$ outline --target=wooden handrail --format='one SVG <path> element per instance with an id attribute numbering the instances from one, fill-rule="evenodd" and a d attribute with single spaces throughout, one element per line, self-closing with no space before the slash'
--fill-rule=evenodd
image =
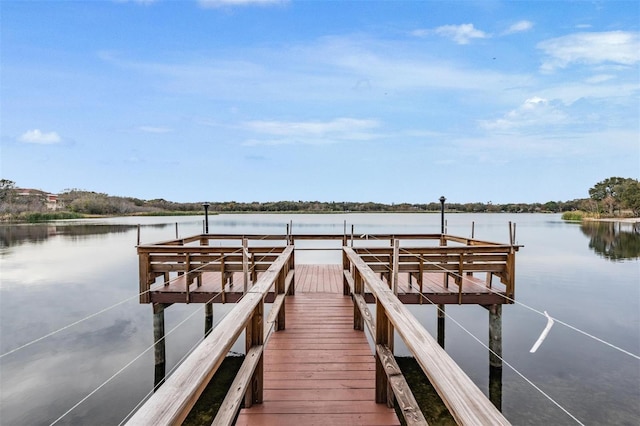
<path id="1" fill-rule="evenodd" d="M 489 424 L 494 425 L 509 425 L 508 421 L 443 349 L 385 284 L 379 279 L 377 275 L 358 255 L 355 251 L 348 247 L 344 247 L 344 251 L 349 261 L 358 273 L 354 280 L 356 291 L 359 287 L 358 280 L 362 281 L 376 298 L 376 305 L 385 311 L 376 313 L 376 318 L 384 315 L 392 327 L 402 338 L 405 344 L 425 373 L 458 424 L 469 425 Z M 377 329 L 375 335 L 380 334 Z"/>
<path id="2" fill-rule="evenodd" d="M 247 327 L 254 315 L 256 308 L 263 303 L 264 297 L 277 280 L 286 267 L 293 252 L 293 247 L 287 247 L 280 256 L 267 271 L 263 273 L 258 281 L 220 322 L 194 351 L 176 370 L 166 381 L 140 408 L 127 423 L 127 425 L 168 425 L 179 424 L 184 420 L 206 386 L 241 333 Z M 261 324 L 259 329 L 261 333 L 263 329 Z M 258 329 L 254 324 L 253 330 Z"/>

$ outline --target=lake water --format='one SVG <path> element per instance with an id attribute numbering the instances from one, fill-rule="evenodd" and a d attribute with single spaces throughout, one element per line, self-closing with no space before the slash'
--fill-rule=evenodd
<path id="1" fill-rule="evenodd" d="M 154 386 L 152 307 L 138 304 L 137 224 L 141 224 L 141 237 L 143 244 L 175 238 L 176 221 L 180 236 L 202 233 L 202 217 L 163 217 L 159 218 L 117 218 L 89 221 L 66 221 L 43 225 L 0 226 L 0 355 L 114 305 L 121 304 L 0 359 L 0 423 L 4 425 L 49 425 L 90 394 L 94 393 L 66 415 L 57 424 L 118 425 Z M 640 354 L 640 233 L 629 224 L 583 225 L 563 222 L 559 215 L 451 214 L 447 216 L 448 233 L 469 237 L 474 220 L 476 238 L 505 243 L 509 240 L 508 221 L 516 223 L 516 242 L 524 246 L 517 255 L 516 300 L 636 355 Z M 534 355 L 528 352 L 546 325 L 546 318 L 519 304 L 503 306 L 503 358 L 584 424 L 637 425 L 640 418 L 640 360 L 557 323 Z M 437 214 L 336 214 L 332 215 L 221 215 L 209 217 L 211 233 L 285 233 L 287 223 L 292 220 L 294 233 L 342 233 L 345 219 L 358 234 L 386 232 L 439 233 L 441 217 Z M 487 345 L 488 335 L 488 312 L 480 306 L 447 306 L 446 350 L 486 394 L 489 383 L 488 352 L 452 319 Z M 514 424 L 548 425 L 577 423 L 505 364 L 503 372 L 502 407 L 504 415 Z M 204 313 L 201 305 L 174 305 L 165 312 L 167 371 L 171 370 L 204 335 Z M 409 307 L 434 336 L 436 332 L 436 308 L 426 305 Z M 295 258 L 300 263 L 331 263 L 336 253 L 306 252 Z M 214 322 L 233 306 L 214 305 Z M 401 344 L 396 354 L 405 355 Z"/>

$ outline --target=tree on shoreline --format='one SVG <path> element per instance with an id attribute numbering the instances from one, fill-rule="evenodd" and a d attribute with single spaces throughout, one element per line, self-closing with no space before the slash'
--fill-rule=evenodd
<path id="1" fill-rule="evenodd" d="M 589 195 L 596 203 L 596 210 L 599 214 L 601 210 L 598 203 L 602 203 L 602 207 L 605 208 L 609 215 L 613 216 L 616 209 L 620 212 L 623 207 L 631 210 L 636 217 L 640 212 L 640 184 L 637 180 L 629 178 L 614 177 L 610 177 L 599 182 L 589 189 Z"/>

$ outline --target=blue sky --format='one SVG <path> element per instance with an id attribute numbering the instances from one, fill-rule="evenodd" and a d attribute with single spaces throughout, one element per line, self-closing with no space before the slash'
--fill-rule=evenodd
<path id="1" fill-rule="evenodd" d="M 145 199 L 160 198 L 176 201 L 261 201 L 294 200 L 404 202 L 431 202 L 444 195 L 452 202 L 542 202 L 586 198 L 591 185 L 611 176 L 640 178 L 640 3 L 633 1 L 379 1 L 78 1 L 0 1 L 0 117 L 1 177 L 15 181 L 18 186 L 39 188 L 56 193 L 71 187 Z"/>

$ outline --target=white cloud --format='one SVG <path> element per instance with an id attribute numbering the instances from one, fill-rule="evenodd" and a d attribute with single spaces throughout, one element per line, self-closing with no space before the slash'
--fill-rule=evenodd
<path id="1" fill-rule="evenodd" d="M 558 107 L 546 99 L 536 96 L 526 100 L 522 105 L 506 114 L 501 118 L 494 120 L 480 120 L 479 123 L 481 127 L 487 130 L 507 131 L 518 129 L 525 127 L 544 126 L 554 126 L 567 124 L 569 120 L 567 114 Z"/>
<path id="2" fill-rule="evenodd" d="M 26 143 L 43 144 L 55 144 L 61 142 L 60 136 L 55 132 L 44 133 L 38 129 L 29 130 L 20 136 L 19 140 Z"/>
<path id="3" fill-rule="evenodd" d="M 163 127 L 142 126 L 141 126 L 137 129 L 143 132 L 150 133 L 154 133 L 159 134 L 168 133 L 172 131 L 172 129 L 164 127 Z"/>
<path id="4" fill-rule="evenodd" d="M 480 38 L 488 38 L 489 36 L 484 32 L 475 28 L 473 24 L 464 24 L 460 25 L 447 25 L 436 28 L 435 33 L 452 39 L 459 44 L 468 44 L 471 39 Z"/>
<path id="5" fill-rule="evenodd" d="M 267 139 L 253 138 L 245 142 L 246 145 L 256 145 L 260 144 L 267 145 L 298 144 L 325 144 L 346 141 L 356 141 L 370 140 L 379 136 L 371 131 L 381 125 L 375 120 L 347 118 L 337 118 L 330 121 L 309 121 L 297 122 L 275 121 L 251 121 L 244 123 L 245 129 L 267 137 Z"/>
<path id="6" fill-rule="evenodd" d="M 606 32 L 578 33 L 539 42 L 537 48 L 543 51 L 547 56 L 541 67 L 542 72 L 552 72 L 559 68 L 564 68 L 572 64 L 591 64 L 612 63 L 626 65 L 632 65 L 640 61 L 640 36 L 638 32 L 611 31 L 613 32 Z"/>
<path id="7" fill-rule="evenodd" d="M 600 83 L 614 79 L 615 77 L 614 75 L 606 74 L 598 74 L 584 80 L 588 83 L 595 84 Z"/>
<path id="8" fill-rule="evenodd" d="M 288 2 L 288 0 L 197 0 L 201 7 L 206 8 L 214 8 L 227 7 L 240 6 L 261 5 L 279 4 Z"/>
<path id="9" fill-rule="evenodd" d="M 505 34 L 509 34 L 527 31 L 533 28 L 533 23 L 529 21 L 525 20 L 524 20 L 517 22 L 510 26 L 504 33 Z"/>

